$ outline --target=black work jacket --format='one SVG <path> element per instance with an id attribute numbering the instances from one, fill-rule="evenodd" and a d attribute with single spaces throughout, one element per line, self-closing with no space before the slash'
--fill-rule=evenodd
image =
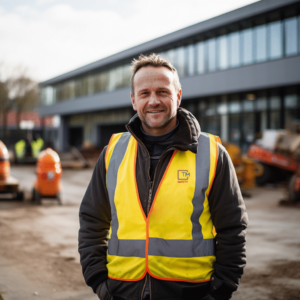
<path id="1" fill-rule="evenodd" d="M 212 220 L 217 232 L 215 239 L 216 245 L 215 250 L 216 260 L 211 281 L 206 283 L 191 283 L 159 280 L 147 275 L 147 280 L 150 280 L 151 299 L 155 300 L 160 299 L 201 299 L 201 295 L 206 295 L 208 291 L 216 299 L 230 299 L 232 294 L 237 288 L 246 263 L 245 242 L 245 237 L 248 220 L 245 206 L 231 159 L 223 146 L 218 143 L 218 160 L 215 178 L 208 199 Z M 98 159 L 89 185 L 82 201 L 80 208 L 79 251 L 83 274 L 86 282 L 96 292 L 97 288 L 101 282 L 105 282 L 109 295 L 115 299 L 141 300 L 146 278 L 136 282 L 114 280 L 108 278 L 106 253 L 108 245 L 108 236 L 111 220 L 111 210 L 106 185 L 105 155 L 106 147 Z M 165 150 L 157 165 L 153 180 L 153 190 L 152 197 L 148 197 L 151 186 L 149 171 L 150 167 L 150 156 L 146 147 L 142 142 L 141 122 L 137 114 L 132 118 L 126 128 L 138 140 L 138 147 L 136 169 L 136 175 L 140 201 L 146 216 L 149 211 L 156 191 L 174 150 L 197 152 L 200 129 L 199 123 L 193 115 L 183 108 L 178 108 L 177 115 L 179 122 L 179 128 L 172 145 Z"/>

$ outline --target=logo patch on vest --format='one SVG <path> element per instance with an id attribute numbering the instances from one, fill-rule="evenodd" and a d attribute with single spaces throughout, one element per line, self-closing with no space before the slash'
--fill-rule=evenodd
<path id="1" fill-rule="evenodd" d="M 190 172 L 187 170 L 178 170 L 178 183 L 187 183 L 190 176 Z"/>

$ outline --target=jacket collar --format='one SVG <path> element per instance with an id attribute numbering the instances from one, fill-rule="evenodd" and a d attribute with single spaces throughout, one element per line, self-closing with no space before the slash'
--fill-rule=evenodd
<path id="1" fill-rule="evenodd" d="M 192 113 L 183 108 L 178 108 L 177 113 L 177 117 L 179 121 L 179 128 L 171 146 L 169 146 L 173 148 L 182 151 L 186 151 L 188 150 L 194 153 L 197 153 L 198 145 L 198 139 L 200 135 L 201 131 L 200 126 L 197 120 Z M 141 143 L 143 134 L 141 130 L 141 122 L 137 114 L 135 114 L 126 126 L 127 130 L 136 138 L 139 143 Z"/>

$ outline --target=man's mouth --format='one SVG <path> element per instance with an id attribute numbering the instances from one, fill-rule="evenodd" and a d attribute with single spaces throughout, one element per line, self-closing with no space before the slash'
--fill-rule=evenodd
<path id="1" fill-rule="evenodd" d="M 158 110 L 154 111 L 148 111 L 146 112 L 152 114 L 159 113 L 163 112 L 163 110 L 162 110 Z"/>

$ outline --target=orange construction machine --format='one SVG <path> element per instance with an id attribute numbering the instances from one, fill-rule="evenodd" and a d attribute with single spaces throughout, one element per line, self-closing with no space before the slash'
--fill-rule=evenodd
<path id="1" fill-rule="evenodd" d="M 261 163 L 263 167 L 263 171 L 261 176 L 257 178 L 257 182 L 262 185 L 266 183 L 269 183 L 281 181 L 289 179 L 288 192 L 288 198 L 290 202 L 300 202 L 300 134 L 296 132 L 292 133 L 284 130 L 265 130 L 262 140 L 260 140 L 258 144 L 252 144 L 248 151 L 248 156 Z"/>
<path id="2" fill-rule="evenodd" d="M 56 152 L 49 148 L 47 149 L 41 152 L 38 158 L 37 163 L 36 172 L 37 176 L 37 180 L 35 181 L 32 196 L 32 201 L 38 204 L 41 204 L 41 198 L 53 198 L 57 199 L 59 204 L 61 205 L 61 180 L 62 170 L 59 156 Z"/>
<path id="3" fill-rule="evenodd" d="M 8 150 L 2 141 L 0 141 L 0 194 L 6 198 L 18 200 L 24 200 L 24 196 L 23 192 L 19 191 L 19 184 L 18 180 L 11 176 L 10 175 L 10 166 Z"/>

